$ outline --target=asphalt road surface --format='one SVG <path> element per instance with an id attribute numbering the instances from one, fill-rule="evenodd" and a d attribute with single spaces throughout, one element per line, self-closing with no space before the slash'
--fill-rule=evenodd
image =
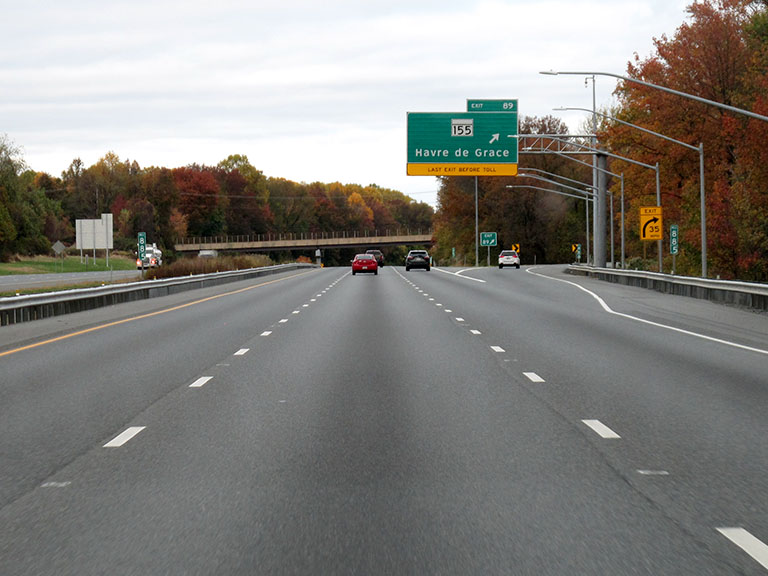
<path id="1" fill-rule="evenodd" d="M 560 266 L 512 269 L 406 271 L 386 266 L 376 277 L 333 268 L 296 272 L 0 329 L 0 574 L 9 575 L 158 574 L 527 574 L 768 575 L 768 315 L 566 275 Z"/>

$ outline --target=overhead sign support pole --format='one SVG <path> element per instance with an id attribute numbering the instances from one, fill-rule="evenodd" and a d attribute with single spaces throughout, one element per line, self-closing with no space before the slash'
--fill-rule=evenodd
<path id="1" fill-rule="evenodd" d="M 517 176 L 518 148 L 518 130 L 517 99 L 502 100 L 467 100 L 468 112 L 430 113 L 407 113 L 407 174 L 433 176 L 475 176 L 475 266 L 479 268 L 479 176 Z"/>

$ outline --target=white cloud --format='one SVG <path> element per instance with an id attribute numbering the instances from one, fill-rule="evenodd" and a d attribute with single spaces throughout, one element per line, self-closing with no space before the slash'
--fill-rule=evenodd
<path id="1" fill-rule="evenodd" d="M 144 165 L 177 166 L 195 162 L 213 164 L 233 153 L 242 153 L 268 175 L 298 180 L 373 183 L 414 194 L 415 199 L 434 202 L 435 180 L 429 177 L 405 177 L 406 112 L 463 110 L 467 98 L 519 98 L 521 115 L 545 116 L 561 105 L 592 107 L 592 92 L 579 77 L 542 77 L 537 72 L 547 69 L 608 71 L 623 74 L 634 53 L 650 56 L 653 38 L 672 34 L 685 18 L 686 1 L 655 0 L 639 1 L 542 2 L 514 0 L 468 1 L 296 1 L 141 1 L 105 3 L 85 0 L 54 4 L 34 0 L 9 6 L 0 25 L 1 130 L 25 150 L 25 159 L 32 168 L 58 174 L 77 156 L 90 165 L 109 150 Z M 609 104 L 615 81 L 602 77 L 597 80 L 598 105 Z M 578 126 L 580 115 L 565 116 L 572 127 Z"/>

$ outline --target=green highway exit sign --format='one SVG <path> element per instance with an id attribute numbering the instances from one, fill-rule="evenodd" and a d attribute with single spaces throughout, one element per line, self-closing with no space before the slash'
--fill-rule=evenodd
<path id="1" fill-rule="evenodd" d="M 497 112 L 518 113 L 518 103 L 517 99 L 496 99 L 490 100 L 468 99 L 467 102 L 467 111 L 472 112 Z"/>
<path id="2" fill-rule="evenodd" d="M 455 112 L 451 113 L 408 113 L 407 173 L 411 175 L 502 176 L 516 175 L 518 158 L 517 132 L 518 124 L 517 113 L 503 112 Z"/>
<path id="3" fill-rule="evenodd" d="M 497 246 L 497 232 L 481 232 L 480 234 L 481 246 Z"/>

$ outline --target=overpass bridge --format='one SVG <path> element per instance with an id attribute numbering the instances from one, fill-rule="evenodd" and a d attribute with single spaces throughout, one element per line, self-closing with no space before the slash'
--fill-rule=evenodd
<path id="1" fill-rule="evenodd" d="M 346 232 L 288 233 L 275 233 L 259 235 L 235 236 L 193 237 L 178 239 L 173 248 L 180 253 L 205 250 L 255 252 L 294 250 L 311 250 L 326 248 L 371 248 L 385 246 L 407 245 L 430 246 L 433 242 L 432 229 L 420 230 L 403 229 L 367 232 Z"/>

